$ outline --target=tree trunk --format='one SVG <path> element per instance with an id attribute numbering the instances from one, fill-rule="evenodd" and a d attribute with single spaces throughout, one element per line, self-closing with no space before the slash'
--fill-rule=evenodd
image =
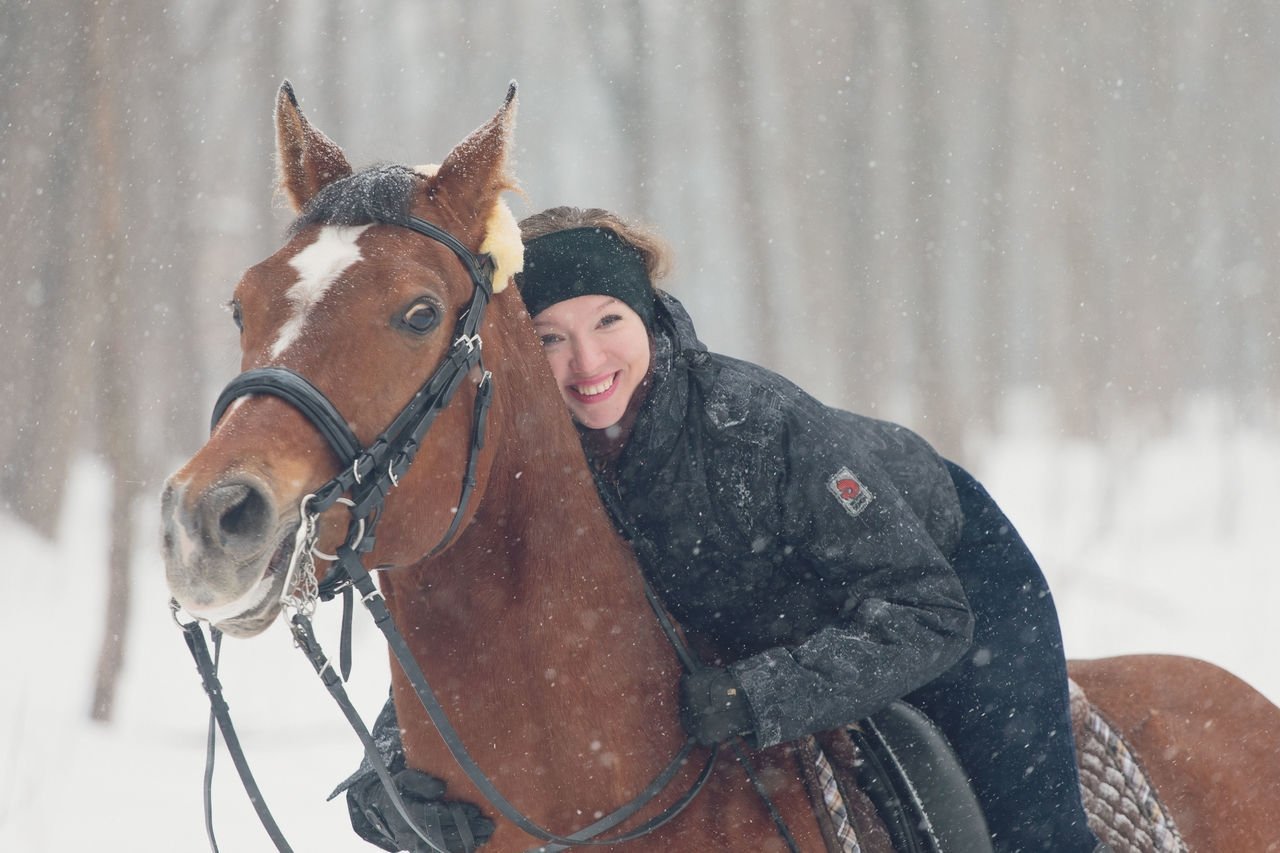
<path id="1" fill-rule="evenodd" d="M 949 363 L 952 344 L 946 313 L 946 292 L 950 282 L 940 262 L 944 235 L 942 216 L 944 177 L 945 128 L 939 91 L 942 79 L 935 6 L 928 3 L 909 3 L 904 10 L 905 57 L 908 63 L 906 93 L 910 126 L 908 175 L 911 185 L 909 206 L 912 226 L 908 308 L 912 316 L 914 352 L 910 355 L 919 416 L 917 426 L 944 455 L 955 455 L 960 444 L 955 413 L 954 377 Z"/>
<path id="2" fill-rule="evenodd" d="M 69 469 L 92 394 L 88 381 L 89 304 L 79 286 L 75 247 L 82 231 L 85 205 L 81 197 L 87 133 L 81 127 L 88 107 L 84 89 L 89 73 L 80 51 L 71 51 L 64 61 L 45 69 L 41 56 L 29 45 L 79 38 L 78 21 L 45 4 L 12 11 L 12 26 L 7 22 L 4 45 L 12 47 L 11 67 L 14 85 L 4 85 L 9 116 L 24 116 L 0 130 L 0 170 L 4 170 L 2 196 L 15 202 L 5 212 L 4 289 L 0 304 L 0 327 L 6 343 L 6 364 L 0 368 L 0 385 L 6 400 L 18 403 L 0 408 L 0 489 L 4 509 L 48 538 L 56 534 Z M 51 139 L 47 156 L 31 156 Z"/>
<path id="3" fill-rule="evenodd" d="M 132 309 L 131 291 L 124 286 L 121 275 L 124 240 L 122 216 L 123 171 L 119 145 L 120 117 L 117 95 L 124 77 L 113 58 L 121 53 L 111 42 L 113 33 L 104 17 L 94 17 L 90 22 L 92 62 L 97 73 L 93 75 L 92 148 L 98 171 L 98 196 L 95 241 L 99 259 L 98 274 L 89 289 L 100 297 L 94 301 L 104 309 L 97 339 L 103 343 L 95 386 L 100 393 L 99 406 L 105 453 L 112 476 L 111 537 L 106 615 L 91 708 L 92 719 L 109 722 L 113 714 L 117 683 L 123 666 L 130 594 L 130 558 L 132 547 L 131 511 L 137 491 L 138 465 L 135 444 L 136 424 L 133 397 L 134 365 L 130 350 L 134 344 L 131 326 L 137 314 Z"/>

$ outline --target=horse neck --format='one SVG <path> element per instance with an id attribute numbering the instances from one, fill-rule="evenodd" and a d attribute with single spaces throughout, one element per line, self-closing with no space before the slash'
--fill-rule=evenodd
<path id="1" fill-rule="evenodd" d="M 495 453 L 481 502 L 459 545 L 459 558 L 469 553 L 480 566 L 480 577 L 495 578 L 504 598 L 502 617 L 542 624 L 542 610 L 591 622 L 588 613 L 648 626 L 657 651 L 672 653 L 664 636 L 657 630 L 645 597 L 640 569 L 631 548 L 618 534 L 601 501 L 583 450 L 535 335 L 521 312 L 498 321 L 508 323 L 504 337 L 511 349 L 503 360 L 494 402 Z M 646 667 L 652 666 L 654 649 L 644 650 Z M 552 630 L 554 636 L 574 633 Z"/>
<path id="2" fill-rule="evenodd" d="M 628 657 L 610 665 L 621 672 L 651 671 L 655 660 L 674 659 L 671 646 L 658 627 L 644 594 L 641 570 L 630 547 L 618 534 L 599 497 L 576 433 L 557 394 L 548 402 L 546 395 L 520 404 L 521 419 L 509 424 L 515 431 L 502 441 L 492 466 L 484 498 L 461 546 L 470 548 L 484 576 L 495 578 L 503 600 L 493 614 L 507 624 L 522 624 L 527 637 L 539 637 L 548 660 L 599 657 L 601 652 Z M 580 667 L 591 661 L 576 660 Z"/>
<path id="3" fill-rule="evenodd" d="M 473 518 L 448 550 L 397 581 L 388 596 L 397 619 L 417 628 L 408 635 L 430 680 L 461 685 L 447 708 L 467 741 L 496 744 L 513 778 L 526 777 L 535 802 L 539 791 L 560 791 L 545 803 L 548 810 L 568 801 L 559 795 L 578 787 L 580 798 L 602 797 L 604 804 L 653 776 L 683 741 L 674 703 L 680 664 L 646 601 L 639 565 L 602 506 L 578 439 L 537 349 L 530 356 L 540 369 L 525 377 L 497 376 L 490 438 L 495 454 Z M 451 765 L 433 734 L 405 738 L 414 765 L 433 768 Z M 581 758 L 584 748 L 612 756 L 610 762 L 584 773 Z"/>

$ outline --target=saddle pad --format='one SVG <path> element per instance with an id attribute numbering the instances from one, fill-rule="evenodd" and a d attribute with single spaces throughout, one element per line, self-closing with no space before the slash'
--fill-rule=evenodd
<path id="1" fill-rule="evenodd" d="M 1118 853 L 1187 853 L 1187 848 L 1171 816 L 1159 798 L 1136 754 L 1118 731 L 1113 728 L 1087 698 L 1080 686 L 1070 680 L 1070 712 L 1077 748 L 1081 780 L 1081 791 L 1090 828 Z"/>

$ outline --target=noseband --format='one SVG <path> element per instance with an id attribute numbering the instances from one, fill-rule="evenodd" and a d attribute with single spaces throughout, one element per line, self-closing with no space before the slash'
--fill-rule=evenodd
<path id="1" fill-rule="evenodd" d="M 446 853 L 442 838 L 414 825 L 372 738 L 342 686 L 349 669 L 350 598 L 353 587 L 373 617 L 451 754 L 492 805 L 523 831 L 545 842 L 538 851 L 558 851 L 578 845 L 611 845 L 639 838 L 665 825 L 693 801 L 711 775 L 720 747 L 713 747 L 698 778 L 682 796 L 656 816 L 629 831 L 603 840 L 596 837 L 625 822 L 658 796 L 679 773 L 697 743 L 690 737 L 659 775 L 630 802 L 567 837 L 546 830 L 521 813 L 494 786 L 468 752 L 395 624 L 360 555 L 373 549 L 375 527 L 384 501 L 414 460 L 426 433 L 473 367 L 483 370 L 476 398 L 469 455 L 457 508 L 447 532 L 428 556 L 438 553 L 456 534 L 474 486 L 478 452 L 483 447 L 486 418 L 492 395 L 492 377 L 483 367 L 479 330 L 492 290 L 493 258 L 473 253 L 453 235 L 428 221 L 409 216 L 384 223 L 401 226 L 440 242 L 454 252 L 467 269 L 474 286 L 473 300 L 458 320 L 449 353 L 395 419 L 368 447 L 362 448 L 349 425 L 329 399 L 306 378 L 291 369 L 275 366 L 243 371 L 226 386 L 215 403 L 210 426 L 214 428 L 234 401 L 250 394 L 270 394 L 292 405 L 321 433 L 344 466 L 337 475 L 302 501 L 302 520 L 282 603 L 296 610 L 290 621 L 294 638 L 360 738 L 368 758 L 399 814 L 431 849 Z M 216 654 L 210 655 L 198 622 L 179 621 L 177 601 L 171 603 L 212 703 L 205 792 L 206 829 L 213 851 L 218 851 L 212 828 L 210 778 L 212 769 L 214 721 L 221 728 L 231 756 L 262 823 L 280 851 L 291 851 L 262 799 L 238 743 L 216 673 Z M 295 565 L 302 554 L 309 562 L 314 543 L 316 517 L 339 501 L 348 506 L 351 518 L 346 539 L 332 558 L 334 565 L 306 601 L 292 596 Z M 327 600 L 341 592 L 344 596 L 342 676 L 337 674 L 316 640 L 308 613 L 315 598 Z M 650 592 L 650 602 L 678 651 L 682 645 Z M 214 629 L 215 647 L 221 635 Z"/>

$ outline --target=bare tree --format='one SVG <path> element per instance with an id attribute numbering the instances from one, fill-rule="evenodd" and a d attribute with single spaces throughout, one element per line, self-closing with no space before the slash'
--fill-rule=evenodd
<path id="1" fill-rule="evenodd" d="M 946 314 L 948 278 L 941 264 L 944 223 L 941 199 L 944 191 L 944 157 L 946 133 L 940 91 L 943 75 L 941 46 L 947 37 L 939 31 L 934 5 L 926 1 L 903 6 L 903 33 L 907 63 L 906 111 L 910 121 L 906 180 L 909 188 L 911 250 L 903 259 L 911 271 L 904 283 L 908 288 L 913 349 L 910 360 L 920 425 L 943 452 L 954 453 L 959 444 L 954 383 L 947 356 L 952 347 Z"/>
<path id="2" fill-rule="evenodd" d="M 96 366 L 94 387 L 99 391 L 100 433 L 111 476 L 110 541 L 106 617 L 90 713 L 95 720 L 106 721 L 112 718 L 117 681 L 123 666 L 131 588 L 129 572 L 133 545 L 133 507 L 140 483 L 136 442 L 137 424 L 134 384 L 136 365 L 133 353 L 137 345 L 133 291 L 123 280 L 125 164 L 121 149 L 127 135 L 118 98 L 129 75 L 120 66 L 119 34 L 113 26 L 122 18 L 86 8 L 85 26 L 89 33 L 92 161 L 96 172 L 95 215 L 91 239 L 100 263 L 88 288 L 101 310 L 96 338 L 102 342 Z"/>
<path id="3" fill-rule="evenodd" d="M 5 338 L 11 352 L 2 369 L 7 397 L 23 404 L 0 407 L 0 448 L 4 455 L 0 486 L 7 510 L 48 537 L 56 532 L 67 477 L 81 431 L 81 421 L 91 417 L 92 399 L 89 364 L 90 323 L 93 306 L 81 296 L 77 278 L 83 268 L 78 248 L 86 210 L 81 168 L 87 146 L 83 118 L 88 112 L 86 60 L 74 50 L 57 67 L 46 68 L 39 47 L 80 38 L 80 19 L 43 5 L 7 9 L 15 28 L 6 38 L 26 38 L 13 44 L 15 86 L 4 86 L 11 114 L 29 118 L 1 126 L 7 204 L 5 263 L 14 265 L 4 279 L 18 286 L 3 288 L 1 321 L 8 329 Z"/>
<path id="4" fill-rule="evenodd" d="M 986 66 L 979 71 L 988 95 L 981 102 L 979 112 L 987 129 L 978 167 L 983 185 L 980 202 L 972 212 L 978 224 L 974 232 L 980 258 L 979 275 L 975 283 L 974 360 L 976 370 L 973 393 L 970 399 L 969 431 L 991 432 L 999 428 L 1001 396 L 1008 385 L 1010 344 L 1007 333 L 1012 325 L 1008 254 L 1011 249 L 1008 199 L 1013 191 L 1013 152 L 1021 142 L 1014 117 L 1015 85 L 1015 57 L 1022 48 L 1017 27 L 1017 15 L 1000 2 L 988 4 Z"/>

